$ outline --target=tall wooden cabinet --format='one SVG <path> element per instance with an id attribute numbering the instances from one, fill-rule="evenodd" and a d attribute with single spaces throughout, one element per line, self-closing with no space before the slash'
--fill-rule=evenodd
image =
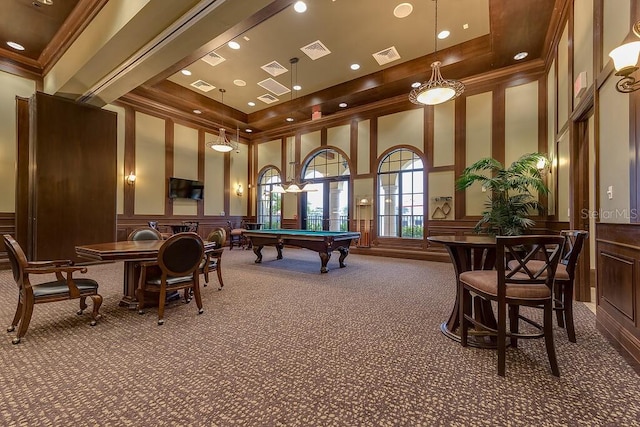
<path id="1" fill-rule="evenodd" d="M 39 93 L 28 100 L 17 99 L 18 119 L 18 143 L 16 207 L 16 237 L 30 260 L 65 259 L 78 260 L 75 254 L 75 245 L 114 241 L 116 236 L 117 134 L 117 118 L 115 113 L 62 98 Z"/>

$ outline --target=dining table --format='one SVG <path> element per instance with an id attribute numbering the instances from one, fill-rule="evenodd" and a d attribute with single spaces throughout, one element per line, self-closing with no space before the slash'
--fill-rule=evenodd
<path id="1" fill-rule="evenodd" d="M 94 261 L 123 261 L 124 265 L 123 290 L 123 295 L 118 305 L 134 309 L 137 307 L 137 300 L 135 294 L 137 284 L 140 274 L 140 270 L 139 266 L 140 262 L 152 260 L 157 258 L 159 249 L 165 241 L 163 240 L 152 240 L 128 241 L 123 241 L 109 242 L 77 246 L 75 247 L 76 255 L 81 258 Z M 205 254 L 210 251 L 219 247 L 217 242 L 204 241 Z"/>
<path id="2" fill-rule="evenodd" d="M 474 270 L 490 270 L 495 268 L 496 258 L 496 240 L 494 236 L 484 235 L 443 235 L 426 237 L 429 242 L 444 245 L 450 256 L 454 267 L 455 275 L 455 298 L 451 312 L 448 319 L 442 323 L 440 329 L 444 335 L 458 342 L 461 340 L 458 330 L 460 326 L 459 317 L 459 308 L 461 301 L 459 275 L 464 272 Z M 498 328 L 491 302 L 483 298 L 476 296 L 470 309 L 477 320 L 492 328 Z M 495 348 L 497 344 L 495 338 L 487 336 L 486 332 L 475 330 L 472 325 L 469 330 L 468 346 L 484 348 Z"/>

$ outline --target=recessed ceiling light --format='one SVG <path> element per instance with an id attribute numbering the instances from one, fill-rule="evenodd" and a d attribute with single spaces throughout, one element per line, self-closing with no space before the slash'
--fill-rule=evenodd
<path id="1" fill-rule="evenodd" d="M 246 41 L 250 41 L 250 38 L 247 36 L 243 36 L 243 39 Z"/>
<path id="2" fill-rule="evenodd" d="M 422 83 L 418 82 L 415 82 L 411 84 L 412 89 L 413 88 L 417 88 L 420 87 Z"/>
<path id="3" fill-rule="evenodd" d="M 521 60 L 527 57 L 528 56 L 528 52 L 519 52 L 521 53 L 517 53 L 514 57 L 515 60 Z"/>
<path id="4" fill-rule="evenodd" d="M 465 30 L 469 28 L 469 24 L 465 23 L 464 25 L 463 23 L 463 29 L 465 29 Z"/>
<path id="5" fill-rule="evenodd" d="M 23 51 L 25 50 L 24 46 L 12 41 L 8 41 L 7 44 L 7 45 L 16 50 Z"/>
<path id="6" fill-rule="evenodd" d="M 244 130 L 248 133 L 252 133 L 253 131 L 254 130 L 248 128 Z"/>
<path id="7" fill-rule="evenodd" d="M 53 0 L 37 0 L 39 3 L 47 5 L 51 5 L 53 4 Z"/>
<path id="8" fill-rule="evenodd" d="M 255 102 L 250 101 L 249 100 L 248 105 L 252 107 L 256 105 Z"/>
<path id="9" fill-rule="evenodd" d="M 286 120 L 288 122 L 293 122 L 294 120 L 295 119 L 291 117 L 287 117 Z"/>
<path id="10" fill-rule="evenodd" d="M 237 86 L 243 87 L 246 86 L 246 82 L 245 81 L 240 79 L 237 79 L 232 82 Z"/>
<path id="11" fill-rule="evenodd" d="M 450 31 L 446 30 L 444 30 L 437 34 L 438 39 L 445 39 L 450 36 Z"/>
<path id="12" fill-rule="evenodd" d="M 293 88 L 293 90 L 299 91 L 303 88 L 299 85 L 294 85 Z"/>
<path id="13" fill-rule="evenodd" d="M 297 1 L 294 5 L 294 10 L 299 13 L 302 13 L 306 11 L 307 10 L 307 6 L 305 2 L 303 1 Z"/>
<path id="14" fill-rule="evenodd" d="M 344 108 L 347 107 L 348 104 L 344 102 L 340 103 L 339 106 L 340 108 Z"/>
<path id="15" fill-rule="evenodd" d="M 353 70 L 358 70 L 360 67 L 360 65 L 358 64 L 353 64 L 349 67 Z"/>
<path id="16" fill-rule="evenodd" d="M 186 76 L 188 76 L 192 75 L 192 72 L 187 69 L 183 69 L 182 71 L 181 69 L 181 73 Z"/>
<path id="17" fill-rule="evenodd" d="M 240 49 L 240 44 L 238 42 L 234 41 L 230 41 L 229 43 L 228 41 L 228 46 L 232 49 L 236 50 Z"/>
<path id="18" fill-rule="evenodd" d="M 394 9 L 393 13 L 395 17 L 400 18 L 404 18 L 412 13 L 413 9 L 413 8 L 412 4 L 408 3 L 399 3 Z"/>
<path id="19" fill-rule="evenodd" d="M 202 114 L 202 111 L 197 109 L 195 109 L 194 108 L 193 113 L 198 114 Z"/>

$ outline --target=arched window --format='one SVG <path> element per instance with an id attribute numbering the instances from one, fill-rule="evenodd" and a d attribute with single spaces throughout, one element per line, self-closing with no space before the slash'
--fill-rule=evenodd
<path id="1" fill-rule="evenodd" d="M 258 197 L 257 222 L 263 223 L 263 228 L 268 229 L 273 229 L 280 228 L 281 222 L 281 194 L 273 191 L 275 187 L 281 186 L 281 179 L 278 169 L 271 167 L 263 171 L 258 180 Z"/>
<path id="2" fill-rule="evenodd" d="M 423 163 L 420 157 L 412 150 L 401 148 L 390 153 L 382 159 L 378 171 L 378 236 L 413 238 L 418 239 L 423 237 L 424 213 L 424 196 Z"/>
<path id="3" fill-rule="evenodd" d="M 314 154 L 303 166 L 301 175 L 307 184 L 305 189 L 311 190 L 301 193 L 302 223 L 302 229 L 313 230 L 349 231 L 349 216 L 348 205 L 349 197 L 348 186 L 350 175 L 348 160 L 338 151 L 331 149 L 323 149 Z"/>

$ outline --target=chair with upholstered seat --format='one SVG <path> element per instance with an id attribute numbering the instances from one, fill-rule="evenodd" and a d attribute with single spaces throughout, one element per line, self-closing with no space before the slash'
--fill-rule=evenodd
<path id="1" fill-rule="evenodd" d="M 575 343 L 576 339 L 573 315 L 573 303 L 574 283 L 576 266 L 585 241 L 589 234 L 587 231 L 575 230 L 562 230 L 561 235 L 565 237 L 565 244 L 561 260 L 556 272 L 554 286 L 554 307 L 557 317 L 557 322 L 560 327 L 566 327 L 569 341 Z"/>
<path id="2" fill-rule="evenodd" d="M 143 227 L 135 230 L 130 233 L 127 240 L 131 241 L 152 240 L 162 240 L 162 234 L 156 229 L 149 227 Z"/>
<path id="3" fill-rule="evenodd" d="M 506 361 L 506 338 L 510 337 L 510 346 L 516 349 L 518 339 L 544 338 L 549 361 L 553 375 L 560 376 L 553 338 L 553 286 L 555 274 L 565 240 L 563 236 L 535 235 L 526 236 L 497 236 L 496 241 L 496 270 L 479 270 L 463 272 L 459 277 L 459 293 L 461 300 L 459 308 L 459 316 L 461 335 L 461 344 L 466 347 L 470 323 L 475 326 L 476 332 L 497 337 L 498 365 L 498 374 L 504 377 Z M 482 323 L 471 315 L 472 294 L 490 301 L 495 301 L 497 306 L 497 329 Z M 542 325 L 519 312 L 521 306 L 543 309 L 543 320 Z M 534 332 L 519 332 L 520 320 L 535 328 Z M 529 268 L 528 264 L 532 259 L 542 262 L 534 269 Z M 507 330 L 507 312 L 509 319 L 509 330 Z"/>
<path id="4" fill-rule="evenodd" d="M 204 275 L 205 281 L 204 287 L 208 285 L 209 279 L 209 272 L 216 271 L 219 283 L 219 291 L 224 287 L 222 276 L 221 263 L 221 259 L 223 252 L 223 247 L 226 241 L 226 231 L 222 228 L 216 228 L 209 233 L 206 240 L 210 242 L 215 242 L 217 247 L 215 249 L 205 250 L 205 258 L 201 265 L 201 271 Z"/>
<path id="5" fill-rule="evenodd" d="M 229 249 L 233 249 L 234 244 L 243 248 L 246 244 L 246 239 L 243 233 L 246 230 L 242 221 L 240 227 L 235 227 L 231 221 L 227 221 L 229 232 Z"/>
<path id="6" fill-rule="evenodd" d="M 102 303 L 102 297 L 98 292 L 98 284 L 94 279 L 73 277 L 73 273 L 87 273 L 86 267 L 77 267 L 69 260 L 39 261 L 28 261 L 18 242 L 9 235 L 4 235 L 3 239 L 6 247 L 14 278 L 19 290 L 18 304 L 11 325 L 7 328 L 7 332 L 13 332 L 18 327 L 16 337 L 12 340 L 13 344 L 18 344 L 25 335 L 29 326 L 35 304 L 76 299 L 80 299 L 78 316 L 87 308 L 86 297 L 92 298 L 93 306 L 91 326 L 95 326 L 100 317 L 99 310 Z M 36 284 L 31 284 L 30 275 L 36 274 L 55 274 L 55 280 Z"/>
<path id="7" fill-rule="evenodd" d="M 559 327 L 566 328 L 569 341 L 576 343 L 576 338 L 573 314 L 573 296 L 574 290 L 575 272 L 578 260 L 584 245 L 585 240 L 588 236 L 589 232 L 580 230 L 564 230 L 560 233 L 565 239 L 561 258 L 556 269 L 554 285 L 554 310 L 556 313 L 557 323 Z M 535 270 L 539 269 L 544 261 L 536 260 L 532 260 L 527 263 L 528 268 Z"/>
<path id="8" fill-rule="evenodd" d="M 183 225 L 187 227 L 186 231 L 194 232 L 197 233 L 198 231 L 199 226 L 199 222 L 197 221 L 183 221 L 182 224 Z"/>
<path id="9" fill-rule="evenodd" d="M 147 293 L 158 293 L 158 325 L 164 324 L 164 318 L 165 304 L 167 293 L 184 289 L 184 296 L 186 304 L 190 302 L 190 294 L 194 295 L 199 314 L 203 313 L 203 308 L 199 283 L 200 267 L 204 254 L 204 247 L 202 239 L 194 232 L 177 233 L 165 241 L 159 249 L 157 260 L 140 263 L 141 271 L 136 292 L 139 313 L 143 315 L 146 303 Z"/>

